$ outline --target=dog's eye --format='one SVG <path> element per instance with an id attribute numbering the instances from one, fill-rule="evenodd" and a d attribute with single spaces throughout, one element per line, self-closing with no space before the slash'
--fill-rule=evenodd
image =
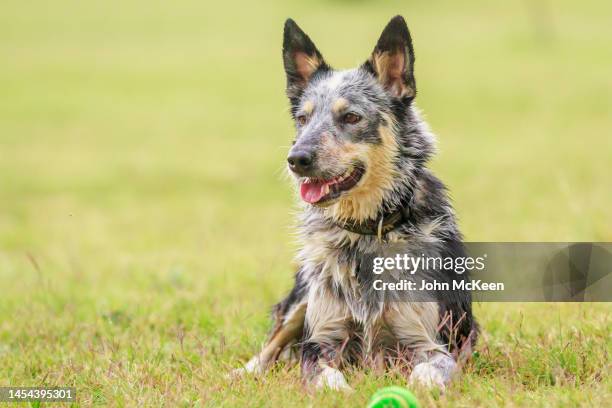
<path id="1" fill-rule="evenodd" d="M 361 119 L 362 118 L 358 115 L 354 113 L 348 113 L 344 115 L 343 119 L 344 123 L 350 124 L 354 124 L 358 123 Z"/>
<path id="2" fill-rule="evenodd" d="M 297 123 L 301 126 L 305 125 L 307 121 L 307 119 L 306 115 L 300 115 L 296 117 L 296 119 Z"/>

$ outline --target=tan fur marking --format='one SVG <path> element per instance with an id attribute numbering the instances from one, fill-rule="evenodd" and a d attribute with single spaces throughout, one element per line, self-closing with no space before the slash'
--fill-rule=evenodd
<path id="1" fill-rule="evenodd" d="M 345 98 L 340 97 L 334 102 L 332 108 L 332 112 L 337 115 L 338 114 L 348 107 L 349 103 Z"/>
<path id="2" fill-rule="evenodd" d="M 272 362 L 276 360 L 285 347 L 292 342 L 297 339 L 302 332 L 306 310 L 306 303 L 295 306 L 285 317 L 285 320 L 276 328 L 269 340 L 257 357 L 262 371 Z"/>
<path id="3" fill-rule="evenodd" d="M 343 197 L 328 210 L 333 218 L 341 221 L 350 219 L 360 221 L 376 217 L 379 207 L 382 202 L 385 192 L 390 190 L 397 175 L 393 161 L 397 154 L 399 149 L 395 135 L 391 126 L 379 126 L 379 133 L 382 140 L 380 144 L 372 146 L 360 143 L 345 143 L 337 148 L 341 151 L 336 155 L 348 164 L 357 159 L 363 161 L 367 168 L 364 177 L 357 186 L 347 196 Z M 388 123 L 392 123 L 390 118 L 386 118 Z"/>
<path id="4" fill-rule="evenodd" d="M 311 56 L 303 52 L 296 52 L 294 55 L 294 59 L 296 67 L 298 73 L 305 81 L 309 80 L 311 75 L 316 71 L 321 64 L 321 60 L 315 56 Z"/>
<path id="5" fill-rule="evenodd" d="M 311 101 L 309 100 L 305 102 L 302 108 L 305 113 L 309 115 L 312 114 L 312 113 L 314 109 L 314 103 Z"/>
<path id="6" fill-rule="evenodd" d="M 403 53 L 397 52 L 392 54 L 386 50 L 385 52 L 373 54 L 371 61 L 378 75 L 379 80 L 383 86 L 391 91 L 396 97 L 414 96 L 414 90 L 405 85 L 403 76 L 405 75 L 404 69 L 405 63 L 405 57 Z"/>
<path id="7" fill-rule="evenodd" d="M 373 55 L 372 62 L 374 66 L 376 73 L 377 71 L 379 81 L 384 85 L 386 85 L 389 78 L 388 68 L 390 64 L 389 63 L 390 57 L 388 52 L 384 52 L 380 53 L 376 53 Z"/>

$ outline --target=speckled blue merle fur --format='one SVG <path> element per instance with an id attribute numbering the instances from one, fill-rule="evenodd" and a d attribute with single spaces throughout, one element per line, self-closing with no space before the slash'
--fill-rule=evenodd
<path id="1" fill-rule="evenodd" d="M 288 170 L 294 178 L 302 198 L 297 223 L 299 247 L 296 259 L 298 266 L 294 287 L 286 298 L 274 307 L 274 325 L 264 349 L 246 364 L 241 372 L 262 372 L 278 359 L 296 357 L 301 364 L 304 381 L 310 385 L 340 389 L 349 387 L 340 370 L 346 363 L 386 361 L 400 350 L 410 355 L 410 380 L 444 388 L 457 368 L 456 359 L 476 340 L 477 324 L 472 316 L 470 293 L 459 291 L 422 302 L 399 299 L 372 290 L 373 273 L 365 266 L 371 257 L 397 250 L 418 256 L 424 253 L 433 256 L 463 257 L 462 237 L 445 187 L 426 166 L 435 149 L 435 139 L 414 104 L 417 93 L 414 71 L 415 58 L 411 37 L 404 19 L 397 15 L 385 27 L 370 57 L 358 68 L 334 71 L 308 36 L 290 18 L 284 26 L 283 59 L 287 80 L 286 90 L 296 128 L 295 140 L 288 154 Z M 346 225 L 383 224 L 386 216 L 400 220 L 384 233 L 373 234 L 356 232 Z M 428 272 L 433 278 L 443 281 L 457 278 L 442 270 Z"/>

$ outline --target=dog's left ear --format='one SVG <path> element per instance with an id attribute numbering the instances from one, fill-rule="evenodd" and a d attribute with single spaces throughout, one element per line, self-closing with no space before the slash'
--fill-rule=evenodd
<path id="1" fill-rule="evenodd" d="M 301 94 L 306 87 L 313 74 L 320 69 L 329 69 L 322 56 L 312 41 L 292 19 L 287 19 L 284 28 L 283 51 L 283 58 L 284 66 L 287 77 L 287 86 L 286 91 L 289 98 L 294 102 Z"/>
<path id="2" fill-rule="evenodd" d="M 391 19 L 383 31 L 373 52 L 370 58 L 362 67 L 376 76 L 385 89 L 393 96 L 400 99 L 407 99 L 412 100 L 416 95 L 416 85 L 414 75 L 414 65 L 415 57 L 411 37 L 406 23 L 403 17 L 399 15 Z"/>

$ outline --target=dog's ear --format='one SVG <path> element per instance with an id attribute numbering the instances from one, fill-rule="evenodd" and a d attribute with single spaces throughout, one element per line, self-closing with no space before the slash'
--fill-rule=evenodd
<path id="1" fill-rule="evenodd" d="M 383 31 L 374 49 L 370 58 L 362 67 L 375 75 L 386 90 L 395 97 L 402 99 L 413 99 L 416 95 L 416 87 L 413 69 L 415 59 L 411 37 L 405 21 L 403 17 L 398 15 L 391 19 Z"/>
<path id="2" fill-rule="evenodd" d="M 286 91 L 289 98 L 295 103 L 307 85 L 313 74 L 319 70 L 329 69 L 321 54 L 311 40 L 292 19 L 287 19 L 284 27 L 283 56 L 284 66 L 287 78 L 287 84 Z"/>

